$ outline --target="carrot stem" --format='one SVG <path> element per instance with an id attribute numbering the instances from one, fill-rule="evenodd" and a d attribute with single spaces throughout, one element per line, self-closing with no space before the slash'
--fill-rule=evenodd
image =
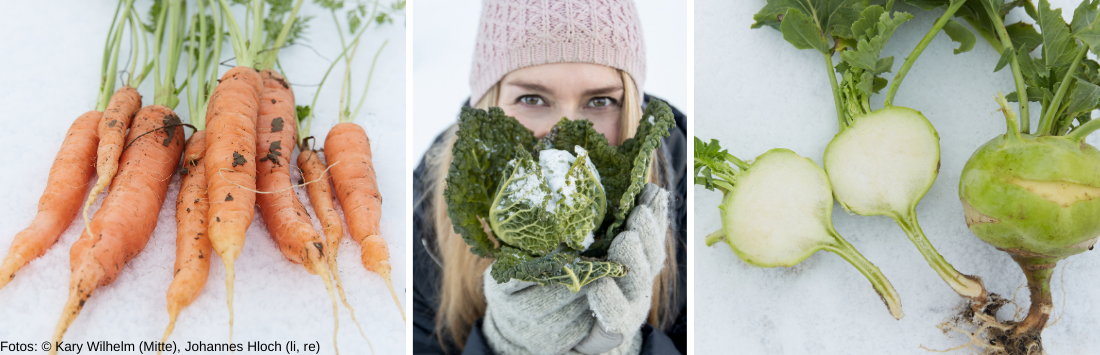
<path id="1" fill-rule="evenodd" d="M 377 61 L 382 51 L 388 43 L 387 39 L 380 47 L 373 58 L 371 67 L 368 73 L 367 81 L 362 94 L 358 103 L 355 111 L 353 111 L 346 122 L 350 122 L 354 120 L 354 117 L 356 117 L 365 101 L 371 82 L 373 75 L 373 73 L 377 63 Z"/>

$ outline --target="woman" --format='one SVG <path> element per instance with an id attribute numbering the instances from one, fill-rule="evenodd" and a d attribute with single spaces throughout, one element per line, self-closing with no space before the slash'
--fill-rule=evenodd
<path id="1" fill-rule="evenodd" d="M 685 117 L 673 108 L 677 124 L 654 155 L 650 184 L 643 190 L 622 234 L 618 235 L 609 252 L 609 259 L 621 258 L 631 272 L 622 278 L 598 280 L 574 294 L 561 286 L 534 286 L 513 281 L 499 285 L 486 275 L 494 260 L 477 258 L 452 227 L 442 195 L 457 126 L 453 126 L 439 135 L 414 172 L 414 353 L 486 354 L 491 353 L 563 353 L 662 354 L 686 351 L 685 225 L 686 166 Z M 484 110 L 497 105 L 541 138 L 563 117 L 588 120 L 615 145 L 633 136 L 649 98 L 640 92 L 645 76 L 644 49 L 637 12 L 629 0 L 606 1 L 594 7 L 590 1 L 562 0 L 538 1 L 484 0 L 471 77 L 471 97 L 467 104 Z"/>

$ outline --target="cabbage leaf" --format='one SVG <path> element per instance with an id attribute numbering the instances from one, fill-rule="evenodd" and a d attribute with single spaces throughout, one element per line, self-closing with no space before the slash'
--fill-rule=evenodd
<path id="1" fill-rule="evenodd" d="M 675 124 L 671 109 L 661 100 L 650 100 L 634 137 L 615 147 L 586 120 L 571 121 L 564 118 L 541 140 L 498 107 L 482 110 L 464 107 L 460 116 L 444 197 L 453 226 L 477 256 L 497 259 L 490 275 L 499 283 L 514 279 L 545 285 L 562 284 L 575 292 L 584 285 L 602 277 L 621 277 L 628 271 L 622 264 L 605 260 L 608 247 L 621 230 L 638 194 L 647 181 L 654 152 Z M 575 157 L 565 175 L 565 183 L 555 191 L 551 189 L 538 158 L 542 152 L 552 149 L 567 151 Z M 491 229 L 494 239 L 489 237 L 485 225 Z"/>

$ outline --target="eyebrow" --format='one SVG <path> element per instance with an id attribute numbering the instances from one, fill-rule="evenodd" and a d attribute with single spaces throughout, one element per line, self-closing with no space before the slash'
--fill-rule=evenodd
<path id="1" fill-rule="evenodd" d="M 610 86 L 601 88 L 589 89 L 583 92 L 582 96 L 589 96 L 604 95 L 613 93 L 623 91 L 623 86 Z"/>
<path id="2" fill-rule="evenodd" d="M 541 84 L 537 83 L 533 83 L 521 81 L 510 81 L 506 85 L 516 86 L 526 90 L 531 91 L 545 93 L 552 93 L 552 91 L 545 86 Z"/>
<path id="3" fill-rule="evenodd" d="M 553 93 L 553 91 L 541 84 L 515 80 L 507 83 L 507 85 L 516 86 L 529 91 L 544 93 Z M 582 94 L 582 96 L 589 96 L 604 95 L 621 91 L 624 91 L 623 86 L 619 85 L 610 86 L 585 90 Z"/>

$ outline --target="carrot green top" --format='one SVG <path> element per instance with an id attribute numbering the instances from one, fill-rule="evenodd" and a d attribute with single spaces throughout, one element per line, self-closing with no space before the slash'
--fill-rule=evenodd
<path id="1" fill-rule="evenodd" d="M 187 80 L 191 81 L 186 90 L 190 123 L 198 130 L 205 130 L 205 116 L 210 96 L 213 92 L 217 84 L 218 74 L 218 62 L 225 36 L 221 14 L 213 0 L 198 0 L 195 14 L 190 21 L 191 30 L 188 37 L 187 55 L 190 75 Z M 210 14 L 205 13 L 210 9 Z"/>
<path id="2" fill-rule="evenodd" d="M 156 26 L 154 37 L 154 104 L 165 106 L 173 110 L 179 103 L 178 94 L 182 87 L 178 88 L 175 85 L 175 79 L 181 52 L 182 52 L 186 21 L 186 13 L 183 0 L 167 0 L 167 6 L 161 6 L 157 15 Z M 167 45 L 167 56 L 161 61 L 161 50 Z"/>
<path id="3" fill-rule="evenodd" d="M 379 8 L 379 2 L 375 1 L 369 12 L 364 3 L 350 9 L 346 14 L 348 24 L 347 29 L 350 34 L 355 35 L 350 42 L 345 42 L 344 31 L 337 16 L 337 10 L 343 9 L 343 2 L 335 1 L 319 1 L 320 6 L 330 10 L 343 49 L 339 56 L 334 60 L 326 72 L 315 94 L 310 106 L 298 106 L 298 122 L 302 126 L 299 145 L 304 144 L 309 135 L 313 115 L 313 111 L 324 83 L 332 69 L 339 63 L 341 58 L 345 59 L 346 68 L 341 88 L 340 101 L 339 122 L 352 122 L 364 103 L 378 58 L 388 41 L 384 41 L 375 54 L 368 75 L 365 88 L 361 95 L 354 111 L 352 111 L 351 68 L 361 37 L 373 22 L 377 27 L 386 24 L 392 24 L 395 16 L 402 14 L 407 1 L 395 1 L 386 8 Z"/>
<path id="4" fill-rule="evenodd" d="M 116 72 L 119 60 L 118 56 L 121 45 L 123 32 L 128 21 L 131 25 L 131 31 L 134 35 L 136 39 L 139 31 L 136 30 L 133 12 L 133 0 L 120 0 L 118 4 L 109 29 L 107 40 L 105 44 L 101 69 L 101 82 L 97 97 L 95 110 L 102 111 L 106 109 L 115 89 Z M 136 40 L 134 46 L 134 53 L 138 53 Z M 131 68 L 130 72 L 132 77 L 133 70 Z M 119 12 L 123 14 L 119 18 Z"/>

